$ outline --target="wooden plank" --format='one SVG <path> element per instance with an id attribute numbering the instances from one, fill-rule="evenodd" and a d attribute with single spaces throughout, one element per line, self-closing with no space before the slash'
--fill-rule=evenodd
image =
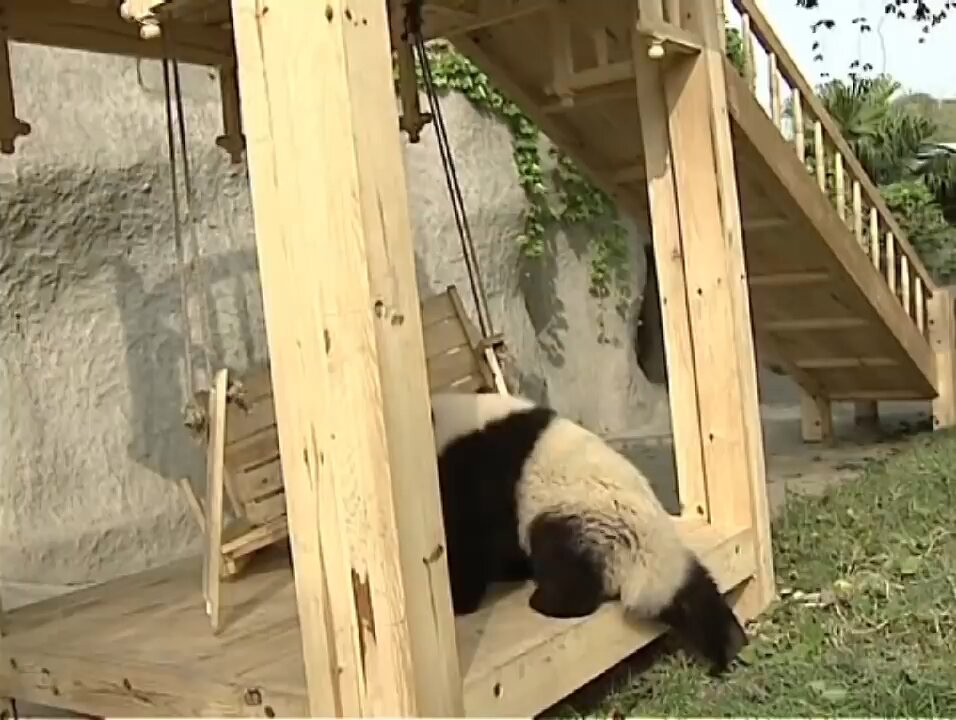
<path id="1" fill-rule="evenodd" d="M 913 264 L 915 270 L 931 289 L 935 284 L 884 201 L 880 192 L 871 180 L 841 133 L 839 128 L 805 78 L 766 18 L 755 0 L 732 0 L 739 11 L 747 13 L 751 20 L 751 27 L 756 27 L 768 51 L 777 57 L 778 66 L 790 83 L 802 93 L 812 113 L 818 120 L 834 145 L 837 155 L 842 155 L 851 175 L 860 182 L 869 202 L 877 208 L 883 220 L 900 241 L 901 248 Z"/>
<path id="2" fill-rule="evenodd" d="M 221 636 L 211 636 L 203 611 L 197 559 L 192 558 L 12 611 L 12 630 L 0 670 L 0 691 L 31 701 L 105 717 L 305 717 L 309 714 L 293 581 L 284 552 L 266 555 L 256 571 L 232 586 L 236 604 L 247 609 L 224 627 Z M 659 635 L 663 626 L 628 621 L 617 603 L 609 603 L 587 619 L 557 620 L 538 615 L 528 608 L 529 585 L 507 593 L 475 614 L 458 619 L 459 661 L 465 673 L 466 716 L 531 717 Z M 706 525 L 677 520 L 682 537 L 700 556 L 722 590 L 728 591 L 753 574 L 750 532 L 721 534 Z"/>
<path id="3" fill-rule="evenodd" d="M 222 558 L 221 550 L 223 527 L 223 514 L 225 431 L 228 379 L 228 370 L 222 369 L 215 373 L 213 388 L 209 398 L 208 415 L 210 427 L 207 449 L 207 481 L 205 511 L 205 547 L 203 568 L 204 592 L 207 613 L 214 633 L 220 630 L 220 578 Z"/>
<path id="4" fill-rule="evenodd" d="M 18 42 L 136 57 L 159 59 L 163 57 L 165 46 L 161 42 L 141 39 L 137 25 L 122 20 L 116 7 L 97 7 L 87 3 L 64 2 L 60 0 L 28 0 L 24 2 L 6 2 L 3 7 L 3 20 L 9 39 Z M 229 63 L 233 57 L 230 33 L 216 27 L 198 27 L 194 24 L 172 21 L 168 29 L 175 42 L 172 46 L 172 55 L 181 61 L 215 67 Z"/>
<path id="5" fill-rule="evenodd" d="M 954 287 L 937 287 L 929 302 L 929 332 L 931 345 L 935 356 L 937 373 L 936 380 L 937 397 L 932 402 L 933 426 L 935 430 L 956 426 L 956 317 L 954 317 Z"/>
<path id="6" fill-rule="evenodd" d="M 813 395 L 802 391 L 800 395 L 801 423 L 801 434 L 804 442 L 821 443 L 832 443 L 834 439 L 831 404 L 828 398 L 817 395 Z"/>
<path id="7" fill-rule="evenodd" d="M 462 701 L 431 429 L 422 327 L 393 84 L 386 6 L 376 0 L 272 3 L 266 16 L 257 0 L 233 0 L 237 47 L 264 304 L 311 713 L 317 715 L 460 715 Z"/>
<path id="8" fill-rule="evenodd" d="M 737 597 L 736 610 L 747 618 L 762 612 L 776 597 L 762 430 L 760 418 L 752 319 L 741 223 L 734 151 L 726 93 L 727 74 L 737 82 L 743 82 L 720 49 L 723 31 L 712 0 L 695 0 L 684 5 L 686 25 L 703 37 L 705 48 L 700 57 L 689 59 L 682 68 L 675 65 L 665 81 L 682 227 L 689 231 L 692 245 L 683 247 L 691 266 L 687 268 L 688 287 L 696 289 L 700 325 L 692 324 L 698 376 L 709 378 L 701 393 L 701 424 L 706 464 L 709 447 L 714 465 L 706 467 L 712 520 L 718 527 L 747 526 L 753 531 L 755 576 Z M 700 122 L 700 107 L 707 107 L 709 123 Z M 703 343 L 711 344 L 704 353 L 699 352 Z"/>
<path id="9" fill-rule="evenodd" d="M 659 636 L 665 629 L 660 624 L 629 622 L 616 603 L 607 603 L 589 617 L 569 620 L 554 620 L 529 611 L 527 603 L 531 588 L 524 586 L 459 622 L 465 677 L 465 710 L 468 717 L 533 717 Z M 719 588 L 726 592 L 753 575 L 753 536 L 749 530 L 721 533 L 697 521 L 680 519 L 682 535 L 714 575 Z"/>
<path id="10" fill-rule="evenodd" d="M 677 195 L 675 186 L 672 151 L 667 123 L 667 108 L 661 77 L 661 66 L 647 57 L 645 42 L 635 31 L 632 38 L 632 49 L 635 72 L 636 90 L 642 114 L 641 131 L 645 152 L 645 163 L 654 249 L 653 256 L 656 269 L 667 374 L 670 379 L 668 396 L 670 408 L 679 499 L 682 507 L 704 519 L 710 518 L 703 453 L 698 394 L 696 384 L 694 350 L 691 331 Z M 639 5 L 642 14 L 647 10 L 652 3 Z"/>

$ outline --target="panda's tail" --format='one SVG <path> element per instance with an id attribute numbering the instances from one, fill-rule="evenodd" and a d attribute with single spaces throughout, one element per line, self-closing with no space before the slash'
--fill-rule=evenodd
<path id="1" fill-rule="evenodd" d="M 692 556 L 683 580 L 670 602 L 658 615 L 658 619 L 671 627 L 690 649 L 709 664 L 712 676 L 722 674 L 739 653 L 749 643 L 745 630 L 720 592 L 712 576 L 696 557 Z"/>

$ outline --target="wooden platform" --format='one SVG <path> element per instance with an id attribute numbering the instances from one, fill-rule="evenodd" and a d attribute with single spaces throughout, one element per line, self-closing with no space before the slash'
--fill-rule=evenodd
<path id="1" fill-rule="evenodd" d="M 10 634 L 0 641 L 0 696 L 110 716 L 301 717 L 308 714 L 294 587 L 286 553 L 267 554 L 229 594 L 223 610 L 224 630 L 219 638 L 212 636 L 202 605 L 200 562 L 187 560 L 9 612 Z M 634 627 L 624 620 L 618 603 L 609 604 L 586 620 L 555 621 L 533 613 L 527 606 L 528 587 L 507 591 L 477 614 L 458 620 L 458 651 L 465 682 L 465 708 L 469 716 L 527 716 L 541 711 L 659 635 L 657 626 Z M 706 526 L 681 520 L 682 529 L 727 591 L 752 574 L 746 560 L 753 557 L 748 531 L 721 537 Z"/>

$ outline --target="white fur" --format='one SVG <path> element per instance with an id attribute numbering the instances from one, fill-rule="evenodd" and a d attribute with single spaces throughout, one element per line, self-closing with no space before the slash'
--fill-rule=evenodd
<path id="1" fill-rule="evenodd" d="M 586 523 L 583 535 L 587 544 L 601 552 L 606 562 L 605 590 L 610 594 L 620 594 L 622 603 L 631 611 L 644 616 L 653 616 L 668 604 L 684 580 L 692 557 L 678 535 L 673 520 L 660 503 L 645 476 L 628 460 L 591 432 L 565 418 L 557 417 L 545 429 L 524 465 L 517 492 L 519 542 L 525 552 L 529 551 L 528 529 L 535 517 L 547 511 L 580 517 Z M 479 430 L 489 423 L 535 405 L 522 397 L 494 394 L 442 393 L 432 396 L 436 442 L 439 454 L 454 439 Z"/>

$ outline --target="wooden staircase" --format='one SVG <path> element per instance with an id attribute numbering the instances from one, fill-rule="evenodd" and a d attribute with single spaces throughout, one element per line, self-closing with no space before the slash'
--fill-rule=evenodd
<path id="1" fill-rule="evenodd" d="M 743 74 L 728 60 L 724 63 L 754 328 L 759 357 L 783 368 L 810 397 L 827 404 L 831 399 L 864 401 L 934 398 L 937 394 L 936 365 L 930 342 L 930 315 L 936 286 L 853 153 L 753 0 L 734 0 L 725 16 L 740 27 L 748 60 Z M 649 228 L 647 168 L 630 28 L 634 6 L 627 0 L 512 1 L 485 4 L 495 15 L 467 14 L 455 3 L 436 0 L 425 8 L 429 35 L 446 37 L 463 52 L 623 209 Z M 663 54 L 658 63 L 678 63 L 680 56 L 701 51 L 703 41 L 689 30 L 678 0 L 643 2 L 636 23 L 639 34 L 651 38 L 650 56 Z M 758 98 L 758 79 L 766 90 L 763 105 Z"/>

